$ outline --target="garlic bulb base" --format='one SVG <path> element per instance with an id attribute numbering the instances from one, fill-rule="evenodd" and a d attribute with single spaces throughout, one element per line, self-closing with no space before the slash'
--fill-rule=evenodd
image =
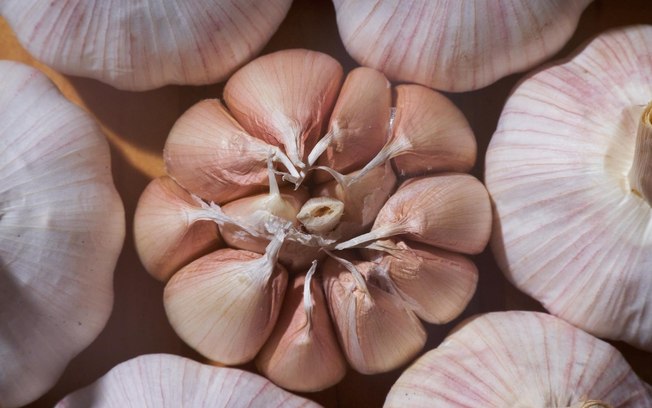
<path id="1" fill-rule="evenodd" d="M 629 179 L 632 193 L 642 197 L 646 200 L 648 204 L 652 204 L 652 102 L 650 102 L 643 111 L 639 124 L 636 140 L 636 144 L 633 163 L 629 175 Z"/>

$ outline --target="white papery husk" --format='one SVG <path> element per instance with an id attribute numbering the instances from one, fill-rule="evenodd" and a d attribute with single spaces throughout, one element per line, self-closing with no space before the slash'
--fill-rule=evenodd
<path id="1" fill-rule="evenodd" d="M 262 377 L 242 370 L 205 365 L 186 358 L 165 354 L 151 354 L 134 358 L 118 365 L 94 383 L 69 395 L 57 404 L 55 408 L 109 408 L 142 407 L 175 408 L 227 407 L 231 408 L 320 407 L 317 404 L 283 390 Z"/>
<path id="2" fill-rule="evenodd" d="M 425 354 L 401 375 L 390 391 L 385 402 L 385 407 L 554 407 L 606 406 L 602 405 L 580 405 L 587 400 L 595 400 L 620 408 L 647 408 L 652 406 L 652 388 L 639 379 L 619 352 L 612 346 L 550 315 L 533 312 L 510 311 L 490 313 L 471 318 L 456 328 L 439 347 Z"/>
<path id="3" fill-rule="evenodd" d="M 494 202 L 495 220 L 492 241 L 493 251 L 502 270 L 515 285 L 539 301 L 552 313 L 598 336 L 622 340 L 646 350 L 652 349 L 652 210 L 645 200 L 631 191 L 628 175 L 633 159 L 637 129 L 643 109 L 652 99 L 652 26 L 637 26 L 606 33 L 594 40 L 569 62 L 546 69 L 524 80 L 507 102 L 488 150 L 486 164 L 486 184 Z"/>
<path id="4" fill-rule="evenodd" d="M 577 25 L 580 15 L 592 0 L 560 0 L 538 1 L 506 0 L 376 0 L 370 1 L 334 0 L 339 31 L 347 50 L 359 64 L 383 71 L 390 80 L 412 82 L 447 91 L 467 91 L 484 87 L 509 74 L 528 69 L 558 51 L 571 36 Z"/>
<path id="5" fill-rule="evenodd" d="M 188 0 L 181 2 L 166 0 L 59 0 L 53 1 L 29 0 L 5 0 L 0 3 L 0 13 L 9 23 L 23 46 L 38 59 L 63 73 L 94 78 L 123 90 L 147 90 L 170 84 L 198 85 L 219 82 L 239 66 L 255 56 L 264 46 L 283 20 L 291 4 L 291 0 Z"/>
<path id="6" fill-rule="evenodd" d="M 99 128 L 86 113 L 65 99 L 54 85 L 39 71 L 15 62 L 1 61 L 0 67 L 0 403 L 3 408 L 23 405 L 37 398 L 53 385 L 71 359 L 91 342 L 103 328 L 111 312 L 113 301 L 113 273 L 125 234 L 124 210 L 111 176 L 109 147 Z"/>

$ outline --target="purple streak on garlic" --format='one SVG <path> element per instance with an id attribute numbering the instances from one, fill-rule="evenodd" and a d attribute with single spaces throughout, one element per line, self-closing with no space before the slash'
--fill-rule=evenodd
<path id="1" fill-rule="evenodd" d="M 151 89 L 170 84 L 202 85 L 222 81 L 239 66 L 252 58 L 262 49 L 284 18 L 292 0 L 187 0 L 181 3 L 169 0 L 58 0 L 46 2 L 38 0 L 4 0 L 0 5 L 0 13 L 10 24 L 22 45 L 39 60 L 66 74 L 94 78 L 120 89 L 138 91 Z"/>
<path id="2" fill-rule="evenodd" d="M 39 71 L 16 62 L 0 61 L 0 204 L 0 405 L 4 408 L 22 406 L 36 399 L 53 386 L 70 360 L 93 341 L 104 327 L 113 306 L 113 273 L 125 236 L 124 208 L 113 184 L 109 147 L 99 128 L 87 113 L 65 99 L 54 85 Z"/>
<path id="3" fill-rule="evenodd" d="M 203 408 L 225 407 L 234 408 L 316 408 L 320 406 L 308 400 L 288 393 L 262 377 L 239 369 L 209 366 L 183 357 L 165 354 L 151 354 L 134 358 L 118 365 L 94 383 L 69 395 L 57 404 L 55 408 L 87 408 L 91 407 L 112 408 L 137 407 L 176 408 L 182 407 Z"/>
<path id="4" fill-rule="evenodd" d="M 491 313 L 470 318 L 455 329 L 439 347 L 423 355 L 401 375 L 390 391 L 385 402 L 385 407 L 438 407 L 451 408 L 474 407 L 557 407 L 580 408 L 598 407 L 645 408 L 652 406 L 652 388 L 640 380 L 615 348 L 553 316 L 542 313 L 512 311 Z"/>
<path id="5" fill-rule="evenodd" d="M 339 31 L 347 51 L 362 65 L 377 69 L 385 73 L 389 79 L 402 82 L 413 82 L 441 90 L 462 92 L 482 88 L 509 74 L 526 70 L 559 51 L 575 30 L 580 15 L 592 0 L 560 0 L 538 1 L 508 0 L 374 0 L 368 1 L 346 0 L 334 0 Z"/>
<path id="6" fill-rule="evenodd" d="M 168 177 L 164 176 L 156 179 L 151 182 L 140 197 L 134 218 L 135 245 L 141 261 L 149 273 L 158 280 L 167 281 L 178 269 L 201 256 L 223 245 L 217 226 L 212 220 L 199 219 L 197 215 L 203 213 L 203 208 L 198 198 L 194 197 Z"/>
<path id="7" fill-rule="evenodd" d="M 652 215 L 649 198 L 650 141 L 649 104 L 652 97 L 652 26 L 636 26 L 605 33 L 592 41 L 569 61 L 543 70 L 525 79 L 508 100 L 488 150 L 486 164 L 486 182 L 495 206 L 495 225 L 491 246 L 502 270 L 516 286 L 539 301 L 552 313 L 595 335 L 624 341 L 647 350 L 652 350 L 652 236 L 650 232 Z"/>

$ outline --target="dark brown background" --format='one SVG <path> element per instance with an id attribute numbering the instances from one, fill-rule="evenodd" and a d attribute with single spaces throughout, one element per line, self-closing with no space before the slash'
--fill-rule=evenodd
<path id="1" fill-rule="evenodd" d="M 93 80 L 62 76 L 33 60 L 17 43 L 6 23 L 0 19 L 0 58 L 19 60 L 37 66 L 45 71 L 70 99 L 89 110 L 102 125 L 112 146 L 114 179 L 126 207 L 128 234 L 115 274 L 115 307 L 106 328 L 91 345 L 72 361 L 61 378 L 52 390 L 29 407 L 50 407 L 68 393 L 91 383 L 117 364 L 136 356 L 149 353 L 174 353 L 202 360 L 200 356 L 181 342 L 167 323 L 162 304 L 163 285 L 149 277 L 139 262 L 134 247 L 131 229 L 133 216 L 138 197 L 151 178 L 162 174 L 161 153 L 168 131 L 181 113 L 200 99 L 220 96 L 223 84 L 200 87 L 171 86 L 148 92 L 136 93 L 119 91 Z M 324 52 L 338 59 L 347 71 L 356 66 L 355 62 L 347 55 L 338 35 L 333 7 L 329 0 L 295 0 L 288 16 L 262 53 L 288 48 L 306 48 Z M 476 313 L 510 309 L 541 309 L 538 304 L 513 288 L 504 278 L 488 250 L 475 258 L 481 272 L 478 290 L 464 314 L 451 324 L 439 327 L 430 325 L 426 350 L 436 347 L 446 334 L 459 320 Z M 652 0 L 596 0 L 584 12 L 576 32 L 565 48 L 554 59 L 563 58 L 594 35 L 612 27 L 652 22 Z M 522 75 L 513 75 L 479 91 L 449 95 L 465 114 L 474 129 L 479 145 L 479 159 L 473 173 L 481 178 L 484 162 L 483 156 L 506 98 Z M 402 370 L 396 370 L 382 375 L 365 376 L 350 371 L 342 383 L 331 389 L 307 396 L 329 407 L 377 407 L 382 405 L 385 395 Z M 646 353 L 620 343 L 615 343 L 639 375 L 647 381 L 652 383 L 652 353 Z"/>

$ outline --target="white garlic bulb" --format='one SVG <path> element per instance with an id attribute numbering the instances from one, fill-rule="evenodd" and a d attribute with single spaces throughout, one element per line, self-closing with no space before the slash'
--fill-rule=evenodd
<path id="1" fill-rule="evenodd" d="M 181 2 L 166 0 L 58 0 L 49 2 L 38 0 L 5 0 L 0 3 L 0 14 L 7 20 L 25 48 L 39 60 L 66 74 L 92 77 L 124 90 L 147 90 L 170 84 L 185 84 L 198 85 L 218 82 L 224 79 L 239 66 L 256 55 L 270 38 L 284 18 L 292 0 L 188 0 Z"/>
<path id="2" fill-rule="evenodd" d="M 0 211 L 0 405 L 4 408 L 27 404 L 47 391 L 56 381 L 70 360 L 93 341 L 104 327 L 113 306 L 113 273 L 125 236 L 124 209 L 112 181 L 109 147 L 99 128 L 86 113 L 63 97 L 55 86 L 39 71 L 16 62 L 0 61 Z"/>
<path id="3" fill-rule="evenodd" d="M 649 194 L 652 178 L 649 174 L 652 131 L 650 114 L 652 94 L 652 26 L 636 26 L 605 33 L 595 39 L 570 61 L 545 69 L 524 80 L 508 100 L 488 150 L 486 164 L 486 183 L 495 205 L 495 223 L 492 246 L 500 267 L 516 286 L 539 301 L 552 313 L 597 336 L 622 340 L 646 350 L 652 350 L 652 242 L 652 212 Z"/>
<path id="4" fill-rule="evenodd" d="M 164 354 L 151 354 L 137 357 L 119 364 L 94 383 L 69 395 L 57 404 L 55 408 L 123 408 L 128 407 L 185 408 L 276 408 L 317 408 L 319 405 L 283 390 L 262 377 L 242 370 L 205 365 L 183 357 Z"/>
<path id="5" fill-rule="evenodd" d="M 551 315 L 532 312 L 509 311 L 491 313 L 470 318 L 455 329 L 439 347 L 425 354 L 403 373 L 390 391 L 385 402 L 385 407 L 440 407 L 444 408 L 489 407 L 648 408 L 652 406 L 652 388 L 639 379 L 619 352 L 612 346 Z"/>
<path id="6" fill-rule="evenodd" d="M 447 91 L 467 91 L 484 87 L 509 74 L 528 69 L 558 51 L 571 36 L 582 12 L 592 0 L 408 0 L 374 0 L 370 1 L 334 0 L 339 31 L 347 51 L 362 65 L 381 70 L 392 80 L 413 82 Z"/>

